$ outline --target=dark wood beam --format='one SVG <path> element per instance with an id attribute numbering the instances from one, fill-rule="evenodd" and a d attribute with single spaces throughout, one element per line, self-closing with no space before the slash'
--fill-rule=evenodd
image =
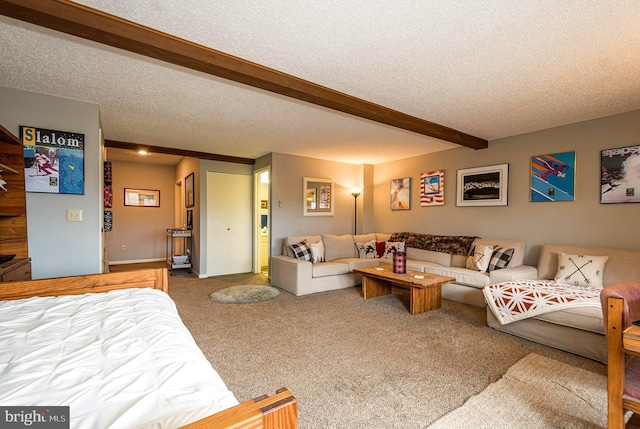
<path id="1" fill-rule="evenodd" d="M 150 153 L 157 153 L 181 156 L 210 160 L 250 165 L 255 165 L 255 159 L 223 155 L 194 151 L 179 149 L 133 143 L 105 139 L 105 146 L 108 148 L 117 148 L 135 151 L 144 150 Z"/>
<path id="2" fill-rule="evenodd" d="M 395 127 L 476 149 L 487 148 L 489 143 L 483 139 L 379 105 L 322 86 L 227 54 L 141 25 L 67 0 L 0 0 L 0 13 L 6 16 L 167 62 L 328 108 Z"/>

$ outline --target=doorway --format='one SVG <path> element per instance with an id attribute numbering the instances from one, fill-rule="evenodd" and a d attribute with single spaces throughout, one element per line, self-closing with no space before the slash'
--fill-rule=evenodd
<path id="1" fill-rule="evenodd" d="M 255 212 L 254 225 L 256 225 L 254 237 L 254 263 L 253 272 L 268 275 L 269 271 L 270 243 L 270 220 L 271 206 L 269 197 L 270 193 L 270 167 L 254 171 L 255 204 L 254 202 Z"/>

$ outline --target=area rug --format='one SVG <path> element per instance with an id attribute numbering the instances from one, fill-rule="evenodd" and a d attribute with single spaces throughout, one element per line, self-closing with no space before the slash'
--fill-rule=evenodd
<path id="1" fill-rule="evenodd" d="M 269 300 L 279 295 L 279 291 L 276 287 L 261 285 L 238 285 L 225 288 L 217 291 L 211 294 L 210 298 L 215 301 L 221 303 L 237 304 L 254 303 Z"/>
<path id="2" fill-rule="evenodd" d="M 488 428 L 530 429 L 535 428 L 607 428 L 607 381 L 606 376 L 592 372 L 532 353 L 509 368 L 502 378 L 490 385 L 481 392 L 469 398 L 463 405 L 447 414 L 429 426 L 430 429 L 449 428 Z"/>

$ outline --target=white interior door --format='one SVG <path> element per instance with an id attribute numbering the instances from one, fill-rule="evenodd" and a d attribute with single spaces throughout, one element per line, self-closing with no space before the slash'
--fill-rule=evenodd
<path id="1" fill-rule="evenodd" d="M 207 172 L 207 275 L 212 276 L 248 272 L 252 272 L 252 176 L 247 175 Z"/>

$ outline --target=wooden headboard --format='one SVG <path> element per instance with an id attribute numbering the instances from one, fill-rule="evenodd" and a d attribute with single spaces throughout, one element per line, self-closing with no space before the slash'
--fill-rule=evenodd
<path id="1" fill-rule="evenodd" d="M 166 268 L 147 269 L 123 272 L 75 276 L 16 282 L 4 283 L 0 291 L 0 300 L 9 300 L 22 299 L 37 296 L 41 297 L 48 296 L 71 295 L 104 292 L 111 290 L 131 288 L 152 288 L 161 290 L 168 294 L 168 272 Z"/>

